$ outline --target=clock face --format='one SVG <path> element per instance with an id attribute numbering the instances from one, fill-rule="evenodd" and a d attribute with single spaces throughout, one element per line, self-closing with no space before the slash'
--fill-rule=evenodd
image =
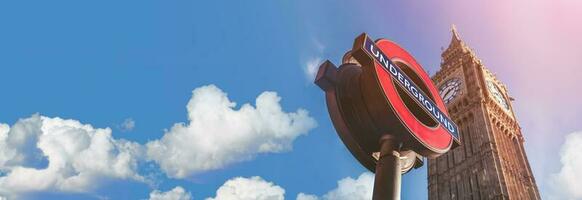
<path id="1" fill-rule="evenodd" d="M 457 78 L 454 78 L 449 80 L 444 84 L 439 87 L 439 94 L 442 98 L 445 104 L 447 104 L 453 100 L 460 92 L 461 81 Z"/>
<path id="2" fill-rule="evenodd" d="M 491 81 L 487 81 L 487 87 L 489 91 L 497 102 L 505 109 L 508 110 L 509 108 L 508 104 L 507 104 L 506 100 L 503 95 L 500 91 L 498 87 L 492 82 Z"/>

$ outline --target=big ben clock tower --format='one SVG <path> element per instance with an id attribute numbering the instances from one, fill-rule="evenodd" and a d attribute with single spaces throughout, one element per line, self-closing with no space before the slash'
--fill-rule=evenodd
<path id="1" fill-rule="evenodd" d="M 430 200 L 469 199 L 541 199 L 524 150 L 524 138 L 512 108 L 511 98 L 505 85 L 492 74 L 475 55 L 473 51 L 461 40 L 454 26 L 452 30 L 452 38 L 449 46 L 442 54 L 441 68 L 432 78 L 446 104 L 451 117 L 459 127 L 462 145 L 437 158 L 428 160 L 428 187 Z"/>

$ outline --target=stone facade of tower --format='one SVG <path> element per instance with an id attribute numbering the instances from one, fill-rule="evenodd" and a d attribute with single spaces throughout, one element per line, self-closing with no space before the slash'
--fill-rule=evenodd
<path id="1" fill-rule="evenodd" d="M 437 158 L 428 160 L 428 187 L 430 200 L 471 199 L 541 199 L 524 150 L 524 138 L 511 106 L 511 98 L 505 85 L 498 80 L 483 64 L 475 55 L 473 51 L 461 40 L 454 26 L 452 30 L 453 35 L 449 46 L 442 54 L 441 69 L 432 77 L 447 105 L 449 113 L 458 126 L 461 134 L 462 146 L 455 149 Z"/>

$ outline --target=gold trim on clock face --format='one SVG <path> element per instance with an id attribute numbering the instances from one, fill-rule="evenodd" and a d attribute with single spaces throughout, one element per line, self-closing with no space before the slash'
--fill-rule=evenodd
<path id="1" fill-rule="evenodd" d="M 448 79 L 445 83 L 440 86 L 439 90 L 439 94 L 443 100 L 445 104 L 447 104 L 456 98 L 460 92 L 461 80 L 457 78 Z"/>

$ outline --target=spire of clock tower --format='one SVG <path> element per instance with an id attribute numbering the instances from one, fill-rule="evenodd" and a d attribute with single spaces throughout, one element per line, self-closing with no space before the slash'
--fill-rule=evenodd
<path id="1" fill-rule="evenodd" d="M 461 40 L 456 28 L 456 25 L 454 24 L 452 24 L 451 27 L 452 36 L 451 43 L 456 43 L 461 42 Z"/>
<path id="2" fill-rule="evenodd" d="M 443 60 L 442 59 L 441 68 L 447 68 L 451 66 L 457 66 L 453 63 L 452 63 L 464 58 L 467 59 L 472 59 L 476 58 L 473 52 L 465 43 L 461 38 L 456 27 L 453 23 L 451 26 L 451 39 L 449 44 L 447 48 L 443 51 L 441 56 Z"/>
<path id="3" fill-rule="evenodd" d="M 458 32 L 455 24 L 452 24 L 451 27 L 451 32 L 452 34 L 450 43 L 448 49 L 454 48 L 458 48 L 459 47 L 463 49 L 468 49 L 468 48 L 465 44 L 461 39 L 460 35 Z"/>

